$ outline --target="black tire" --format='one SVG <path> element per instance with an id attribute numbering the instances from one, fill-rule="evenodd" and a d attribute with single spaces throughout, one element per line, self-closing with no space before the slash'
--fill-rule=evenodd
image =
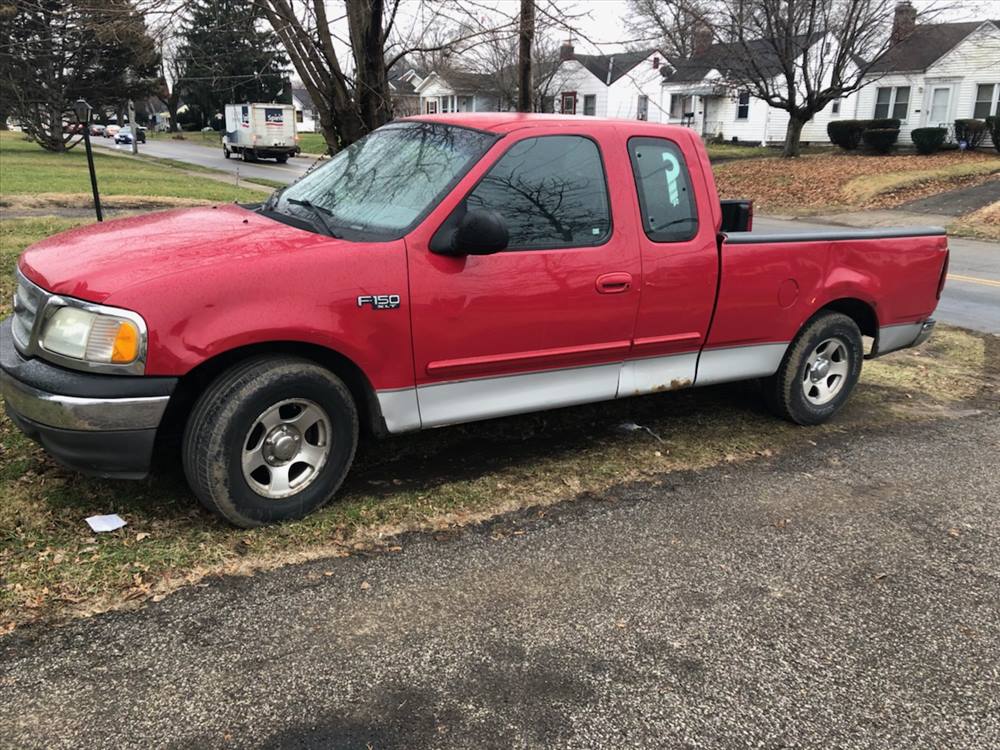
<path id="1" fill-rule="evenodd" d="M 358 440 L 358 413 L 349 390 L 337 376 L 311 361 L 292 357 L 261 357 L 238 364 L 218 377 L 199 398 L 187 422 L 183 440 L 183 466 L 189 485 L 204 506 L 237 526 L 250 527 L 304 517 L 330 500 L 342 483 L 352 463 Z M 265 411 L 288 399 L 308 400 L 325 412 L 329 423 L 329 451 L 323 465 L 301 489 L 286 497 L 270 498 L 255 490 L 244 475 L 242 460 L 251 430 Z"/>
<path id="2" fill-rule="evenodd" d="M 252 151 L 244 147 L 241 152 L 242 160 L 245 162 L 256 162 L 257 160 L 255 154 L 252 153 Z"/>
<path id="3" fill-rule="evenodd" d="M 287 163 L 289 157 L 285 155 L 281 155 L 276 157 L 276 162 L 282 164 Z"/>
<path id="4" fill-rule="evenodd" d="M 231 153 L 224 145 L 223 147 L 224 157 L 225 159 L 229 159 L 231 155 Z"/>
<path id="5" fill-rule="evenodd" d="M 833 416 L 847 401 L 860 376 L 864 354 L 862 335 L 856 323 L 846 315 L 834 312 L 822 312 L 807 323 L 792 342 L 776 374 L 762 381 L 766 404 L 778 416 L 801 425 L 816 425 L 824 422 Z M 838 382 L 835 375 L 826 376 L 827 370 L 813 372 L 808 358 L 822 345 L 834 354 L 826 359 L 832 366 L 841 361 L 846 363 L 839 368 L 845 372 Z M 820 392 L 821 388 L 836 390 L 831 395 Z M 828 396 L 829 400 L 823 403 L 815 403 Z M 826 342 L 840 342 L 841 347 Z"/>

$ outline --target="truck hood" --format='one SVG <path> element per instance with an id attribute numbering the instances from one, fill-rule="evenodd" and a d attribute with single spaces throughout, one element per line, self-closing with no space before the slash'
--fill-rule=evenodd
<path id="1" fill-rule="evenodd" d="M 121 289 L 162 276 L 190 273 L 223 262 L 244 264 L 268 256 L 302 250 L 320 245 L 335 245 L 343 242 L 286 225 L 233 204 L 160 212 L 89 225 L 52 236 L 28 248 L 21 257 L 19 267 L 29 279 L 51 292 L 99 303 Z"/>

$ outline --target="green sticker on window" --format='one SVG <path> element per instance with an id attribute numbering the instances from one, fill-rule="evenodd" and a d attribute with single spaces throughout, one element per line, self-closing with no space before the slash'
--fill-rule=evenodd
<path id="1" fill-rule="evenodd" d="M 665 164 L 665 175 L 667 184 L 669 200 L 672 206 L 678 206 L 680 202 L 679 195 L 679 189 L 677 183 L 681 173 L 681 167 L 676 157 L 668 152 L 664 151 L 662 157 Z"/>

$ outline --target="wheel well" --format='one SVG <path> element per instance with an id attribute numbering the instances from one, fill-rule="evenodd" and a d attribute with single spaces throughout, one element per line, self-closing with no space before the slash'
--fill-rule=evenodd
<path id="1" fill-rule="evenodd" d="M 254 344 L 227 351 L 199 365 L 180 378 L 172 396 L 158 432 L 158 441 L 168 443 L 180 440 L 188 417 L 197 399 L 220 374 L 234 365 L 251 357 L 266 355 L 291 355 L 308 359 L 328 369 L 342 379 L 352 394 L 359 413 L 359 422 L 364 433 L 370 435 L 381 435 L 386 432 L 379 405 L 374 389 L 360 368 L 344 355 L 323 346 L 293 341 Z"/>
<path id="2" fill-rule="evenodd" d="M 877 342 L 879 329 L 877 316 L 873 307 L 864 301 L 854 298 L 845 298 L 836 300 L 825 305 L 821 310 L 832 310 L 848 316 L 857 324 L 863 336 L 869 337 Z"/>

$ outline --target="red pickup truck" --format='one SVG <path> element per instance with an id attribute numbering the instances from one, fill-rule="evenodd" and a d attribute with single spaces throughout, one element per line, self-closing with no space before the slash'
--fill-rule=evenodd
<path id="1" fill-rule="evenodd" d="M 821 423 L 841 408 L 858 379 L 863 359 L 921 343 L 930 333 L 949 253 L 943 230 L 913 229 L 782 234 L 750 233 L 750 204 L 719 201 L 706 152 L 692 130 L 641 122 L 501 113 L 408 118 L 388 124 L 258 206 L 225 205 L 163 212 L 84 227 L 51 237 L 26 250 L 18 264 L 14 315 L 2 324 L 2 390 L 11 419 L 62 463 L 101 476 L 141 477 L 171 436 L 181 437 L 184 470 L 197 498 L 235 524 L 247 526 L 302 516 L 331 499 L 349 469 L 361 431 L 378 435 L 741 379 L 762 379 L 766 400 L 777 414 L 800 424 Z"/>

